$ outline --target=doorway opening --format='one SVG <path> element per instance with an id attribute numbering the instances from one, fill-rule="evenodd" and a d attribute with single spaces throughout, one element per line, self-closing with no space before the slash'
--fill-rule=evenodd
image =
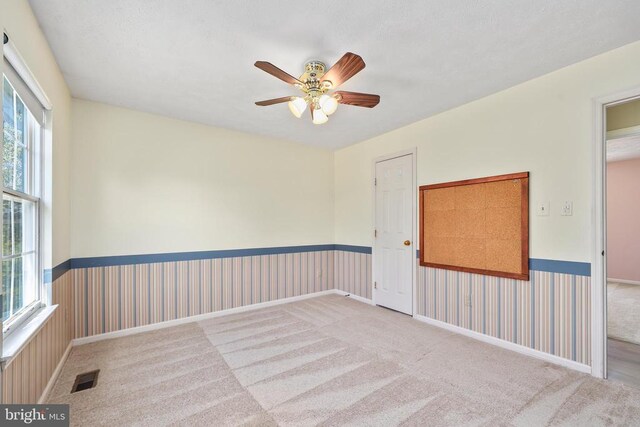
<path id="1" fill-rule="evenodd" d="M 604 277 L 606 309 L 606 377 L 615 381 L 619 381 L 631 386 L 640 388 L 640 98 L 605 106 L 605 163 L 604 167 L 605 187 L 605 260 Z"/>

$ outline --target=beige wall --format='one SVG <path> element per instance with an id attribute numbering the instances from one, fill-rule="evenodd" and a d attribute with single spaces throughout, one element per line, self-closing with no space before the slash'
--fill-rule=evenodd
<path id="1" fill-rule="evenodd" d="M 42 213 L 46 231 L 42 237 L 42 247 L 44 259 L 44 268 L 50 268 L 68 259 L 70 255 L 69 233 L 70 227 L 69 194 L 69 172 L 70 116 L 71 100 L 69 91 L 46 40 L 43 35 L 27 1 L 23 0 L 3 0 L 1 6 L 0 25 L 9 35 L 13 43 L 52 103 L 52 132 L 49 144 L 44 151 L 52 160 L 50 166 L 44 173 L 49 174 L 52 187 L 47 188 L 43 198 Z"/>
<path id="2" fill-rule="evenodd" d="M 640 100 L 637 100 L 611 107 L 607 109 L 607 129 L 608 131 L 621 129 L 640 125 Z"/>
<path id="3" fill-rule="evenodd" d="M 87 101 L 73 100 L 72 200 L 72 257 L 81 257 L 226 249 L 332 243 L 333 235 L 333 153 L 327 150 L 215 128 Z"/>
<path id="4" fill-rule="evenodd" d="M 335 241 L 342 244 L 371 245 L 373 229 L 371 179 L 373 158 L 411 147 L 418 147 L 418 185 L 524 171 L 530 171 L 530 223 L 531 257 L 573 261 L 590 261 L 591 216 L 593 207 L 592 190 L 592 152 L 594 119 L 593 98 L 640 85 L 640 43 L 634 43 L 413 124 L 335 152 Z M 536 204 L 550 200 L 551 215 L 546 217 L 535 216 Z M 573 216 L 560 216 L 560 205 L 565 200 L 573 201 Z"/>

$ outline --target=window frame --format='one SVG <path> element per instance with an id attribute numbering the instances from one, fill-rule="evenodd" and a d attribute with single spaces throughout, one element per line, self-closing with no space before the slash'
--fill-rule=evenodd
<path id="1" fill-rule="evenodd" d="M 13 332 L 20 329 L 20 326 L 28 320 L 41 309 L 47 305 L 42 270 L 42 251 L 40 235 L 42 230 L 41 211 L 41 194 L 43 182 L 43 150 L 45 123 L 40 124 L 16 89 L 15 84 L 11 82 L 8 75 L 2 72 L 2 85 L 7 80 L 11 86 L 15 97 L 19 97 L 27 113 L 27 134 L 25 142 L 27 175 L 23 177 L 25 181 L 25 192 L 9 188 L 4 186 L 4 178 L 2 182 L 3 201 L 5 195 L 32 203 L 34 207 L 33 249 L 6 257 L 1 253 L 2 261 L 23 257 L 30 254 L 34 253 L 33 280 L 33 286 L 35 294 L 34 301 L 22 307 L 2 322 L 2 333 L 4 340 Z M 3 137 L 0 141 L 0 147 L 4 153 L 4 130 Z M 4 301 L 7 295 L 2 295 Z M 1 171 L 3 177 L 4 171 Z"/>

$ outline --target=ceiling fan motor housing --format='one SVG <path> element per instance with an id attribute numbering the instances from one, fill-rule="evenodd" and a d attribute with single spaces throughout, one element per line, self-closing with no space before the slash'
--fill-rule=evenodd
<path id="1" fill-rule="evenodd" d="M 302 76 L 308 75 L 308 77 L 317 78 L 318 79 L 324 75 L 326 70 L 326 66 L 323 62 L 315 60 L 311 60 L 305 64 L 305 74 Z"/>
<path id="2" fill-rule="evenodd" d="M 305 72 L 300 76 L 299 80 L 303 83 L 303 87 L 299 88 L 306 93 L 305 100 L 310 103 L 316 104 L 316 108 L 320 108 L 317 104 L 320 96 L 328 90 L 328 85 L 322 84 L 321 79 L 326 71 L 326 64 L 317 60 L 311 60 L 305 64 Z"/>
<path id="3" fill-rule="evenodd" d="M 308 106 L 315 124 L 324 124 L 327 120 L 327 116 L 334 113 L 338 104 L 343 104 L 371 108 L 377 106 L 380 100 L 379 95 L 353 92 L 339 91 L 329 95 L 328 92 L 335 89 L 360 71 L 365 68 L 365 64 L 361 57 L 348 51 L 332 66 L 327 70 L 325 63 L 318 60 L 311 60 L 306 62 L 303 73 L 300 77 L 296 78 L 268 62 L 264 61 L 257 61 L 254 65 L 258 68 L 293 86 L 303 92 L 304 96 L 288 96 L 256 102 L 258 106 L 265 106 L 287 102 L 293 115 L 299 118 Z"/>

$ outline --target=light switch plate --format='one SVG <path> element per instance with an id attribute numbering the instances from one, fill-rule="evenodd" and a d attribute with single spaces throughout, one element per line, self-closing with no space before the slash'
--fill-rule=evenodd
<path id="1" fill-rule="evenodd" d="M 550 214 L 550 204 L 547 200 L 546 202 L 539 202 L 536 208 L 536 210 L 537 216 L 549 216 Z"/>
<path id="2" fill-rule="evenodd" d="M 573 207 L 571 201 L 564 201 L 562 206 L 561 213 L 562 216 L 572 216 Z"/>

